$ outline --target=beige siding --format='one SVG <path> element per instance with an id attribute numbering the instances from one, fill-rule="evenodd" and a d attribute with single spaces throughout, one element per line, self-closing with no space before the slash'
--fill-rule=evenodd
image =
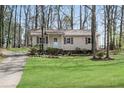
<path id="1" fill-rule="evenodd" d="M 54 38 L 57 38 L 57 41 L 60 49 L 67 50 L 75 50 L 77 47 L 83 50 L 84 49 L 91 50 L 91 44 L 86 44 L 85 38 L 87 37 L 85 36 L 73 36 L 73 44 L 64 44 L 64 37 L 61 35 L 48 35 L 48 44 L 44 44 L 44 49 L 47 49 L 47 47 L 53 47 Z M 33 35 L 32 40 L 33 45 L 37 45 L 37 38 L 38 37 L 34 36 Z M 97 48 L 98 50 L 98 36 L 96 40 Z M 89 37 L 91 36 L 86 36 Z"/>
<path id="2" fill-rule="evenodd" d="M 36 36 L 32 36 L 32 42 L 33 46 L 36 45 L 37 45 L 37 37 Z"/>
<path id="3" fill-rule="evenodd" d="M 77 47 L 83 50 L 83 49 L 87 49 L 90 50 L 91 48 L 91 44 L 86 44 L 85 41 L 85 37 L 75 37 L 77 36 L 73 37 L 73 44 L 63 44 L 63 49 L 66 50 L 75 50 Z"/>

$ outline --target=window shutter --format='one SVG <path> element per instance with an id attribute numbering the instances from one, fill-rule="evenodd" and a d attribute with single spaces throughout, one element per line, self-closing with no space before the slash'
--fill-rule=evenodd
<path id="1" fill-rule="evenodd" d="M 71 38 L 71 44 L 73 44 L 73 38 Z"/>
<path id="2" fill-rule="evenodd" d="M 46 37 L 46 44 L 48 44 L 48 37 Z"/>
<path id="3" fill-rule="evenodd" d="M 66 38 L 64 38 L 64 44 L 66 44 Z"/>

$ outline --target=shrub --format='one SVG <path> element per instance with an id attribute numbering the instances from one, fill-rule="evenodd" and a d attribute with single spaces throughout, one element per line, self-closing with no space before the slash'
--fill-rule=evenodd
<path id="1" fill-rule="evenodd" d="M 113 51 L 114 56 L 115 55 L 119 54 L 120 50 L 118 49 L 117 49 Z"/>
<path id="2" fill-rule="evenodd" d="M 82 53 L 84 54 L 88 54 L 88 50 L 84 48 L 83 50 L 82 48 Z"/>
<path id="3" fill-rule="evenodd" d="M 34 47 L 30 49 L 29 54 L 29 55 L 33 55 L 37 54 L 38 50 L 38 49 Z"/>
<path id="4" fill-rule="evenodd" d="M 78 54 L 81 52 L 81 49 L 78 47 L 75 48 L 75 53 Z"/>
<path id="5" fill-rule="evenodd" d="M 96 54 L 99 59 L 102 59 L 100 58 L 104 57 L 105 53 L 104 51 L 98 51 L 100 52 L 96 52 L 98 53 Z"/>
<path id="6" fill-rule="evenodd" d="M 58 55 L 61 51 L 62 53 L 62 49 L 54 48 L 48 47 L 47 49 L 47 53 L 50 55 Z"/>
<path id="7" fill-rule="evenodd" d="M 78 47 L 75 48 L 76 51 L 80 51 L 81 49 Z"/>
<path id="8" fill-rule="evenodd" d="M 34 47 L 37 48 L 39 48 L 39 45 L 35 45 Z"/>

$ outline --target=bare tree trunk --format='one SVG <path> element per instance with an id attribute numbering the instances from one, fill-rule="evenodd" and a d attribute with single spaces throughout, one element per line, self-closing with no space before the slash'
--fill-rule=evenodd
<path id="1" fill-rule="evenodd" d="M 0 5 L 0 48 L 3 47 L 4 41 L 4 34 L 3 36 L 4 30 L 4 5 Z"/>
<path id="2" fill-rule="evenodd" d="M 50 26 L 50 17 L 51 11 L 52 9 L 50 4 L 49 9 L 47 18 L 47 22 L 46 26 L 47 24 L 47 29 L 51 28 L 50 27 L 49 24 Z"/>
<path id="3" fill-rule="evenodd" d="M 110 15 L 110 50 L 113 50 L 113 37 L 112 39 L 113 33 L 113 17 L 114 9 L 114 5 L 111 6 Z"/>
<path id="4" fill-rule="evenodd" d="M 60 28 L 60 6 L 61 5 L 57 6 L 57 13 L 58 17 L 57 21 L 58 27 L 58 31 Z"/>
<path id="5" fill-rule="evenodd" d="M 35 8 L 35 13 L 36 11 L 35 18 L 35 29 L 37 29 L 38 25 L 38 5 L 36 5 Z"/>
<path id="6" fill-rule="evenodd" d="M 51 7 L 50 11 L 51 9 L 50 18 L 50 27 L 48 28 L 52 29 L 52 25 L 53 15 L 52 5 Z"/>
<path id="7" fill-rule="evenodd" d="M 1 11 L 2 17 L 1 15 L 2 19 L 1 22 L 2 20 L 1 24 L 2 28 L 1 26 L 2 33 L 1 31 L 2 37 L 1 38 L 2 42 L 0 43 L 2 44 L 1 47 L 3 47 L 5 39 L 4 38 L 4 11 L 5 13 L 4 9 L 4 5 L 2 5 L 2 10 L 1 8 L 2 12 Z"/>
<path id="8" fill-rule="evenodd" d="M 31 11 L 32 13 L 31 8 L 29 5 L 28 9 L 29 7 L 28 18 L 28 30 L 30 30 L 32 29 L 32 25 L 31 27 L 32 23 L 32 17 L 31 19 L 32 15 Z M 31 48 L 33 46 L 32 37 L 32 35 L 30 39 L 31 43 Z M 28 32 L 29 32 L 30 31 L 28 31 Z"/>
<path id="9" fill-rule="evenodd" d="M 10 10 L 10 16 L 9 21 L 8 32 L 7 41 L 6 48 L 8 48 L 10 43 L 10 34 L 11 26 L 11 22 L 12 20 L 14 7 L 12 5 L 12 8 Z"/>
<path id="10" fill-rule="evenodd" d="M 29 41 L 28 30 L 28 17 L 29 13 L 30 9 L 29 11 L 30 7 L 31 6 L 24 6 L 24 10 L 25 18 L 25 40 L 24 45 L 27 46 L 29 45 Z"/>
<path id="11" fill-rule="evenodd" d="M 113 49 L 117 48 L 116 47 L 115 44 L 116 39 L 115 41 L 116 29 L 117 22 L 116 24 L 117 12 L 117 6 L 115 6 L 114 16 L 113 21 Z"/>
<path id="12" fill-rule="evenodd" d="M 73 5 L 71 5 L 71 28 L 73 31 L 73 17 L 74 9 Z"/>
<path id="13" fill-rule="evenodd" d="M 44 22 L 45 24 L 44 15 L 44 7 L 45 6 L 41 5 L 41 11 L 42 15 L 41 18 L 42 22 L 41 27 L 41 32 L 40 45 L 40 54 L 43 54 L 44 50 L 44 24 L 45 26 Z"/>
<path id="14" fill-rule="evenodd" d="M 81 31 L 83 29 L 82 25 L 83 27 L 82 22 L 82 6 L 80 4 L 80 29 Z"/>
<path id="15" fill-rule="evenodd" d="M 91 28 L 92 40 L 92 47 L 93 59 L 97 58 L 96 57 L 96 6 L 94 5 L 92 5 L 92 23 L 90 24 L 92 24 Z"/>
<path id="16" fill-rule="evenodd" d="M 107 28 L 106 25 L 107 25 L 106 18 L 106 7 L 104 5 L 104 49 L 106 49 L 106 31 L 107 33 L 106 28 Z"/>
<path id="17" fill-rule="evenodd" d="M 109 56 L 110 44 L 110 31 L 111 21 L 110 23 L 111 19 L 110 18 L 111 6 L 109 5 L 106 6 L 107 18 L 108 21 L 107 26 L 107 45 L 106 58 L 111 58 Z"/>
<path id="18" fill-rule="evenodd" d="M 84 6 L 84 16 L 83 25 L 83 29 L 86 29 L 86 25 L 85 27 L 86 23 L 88 24 L 87 22 L 88 16 L 88 11 L 86 6 Z M 88 25 L 87 24 L 87 26 L 88 26 Z M 87 28 L 88 30 L 88 27 Z"/>
<path id="19" fill-rule="evenodd" d="M 122 5 L 121 14 L 121 16 L 120 27 L 120 31 L 119 44 L 119 48 L 123 47 L 122 46 L 122 32 L 123 26 L 124 14 L 124 5 Z"/>
<path id="20" fill-rule="evenodd" d="M 15 7 L 15 17 L 14 30 L 14 44 L 13 46 L 15 49 L 16 45 L 16 24 L 17 26 L 16 22 L 17 10 L 17 4 Z"/>
<path id="21" fill-rule="evenodd" d="M 21 46 L 21 16 L 22 10 L 22 6 L 21 4 L 20 8 L 19 21 L 19 35 L 18 48 L 22 47 Z"/>

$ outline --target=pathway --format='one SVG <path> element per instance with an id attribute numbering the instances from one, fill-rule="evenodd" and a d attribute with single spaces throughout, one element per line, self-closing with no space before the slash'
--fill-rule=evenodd
<path id="1" fill-rule="evenodd" d="M 16 87 L 18 84 L 21 78 L 23 72 L 24 66 L 26 62 L 25 59 L 26 61 L 27 56 L 25 54 L 21 53 L 10 53 L 12 54 L 8 54 L 5 56 L 9 56 L 3 60 L 4 61 L 0 63 L 0 88 L 16 88 Z"/>

